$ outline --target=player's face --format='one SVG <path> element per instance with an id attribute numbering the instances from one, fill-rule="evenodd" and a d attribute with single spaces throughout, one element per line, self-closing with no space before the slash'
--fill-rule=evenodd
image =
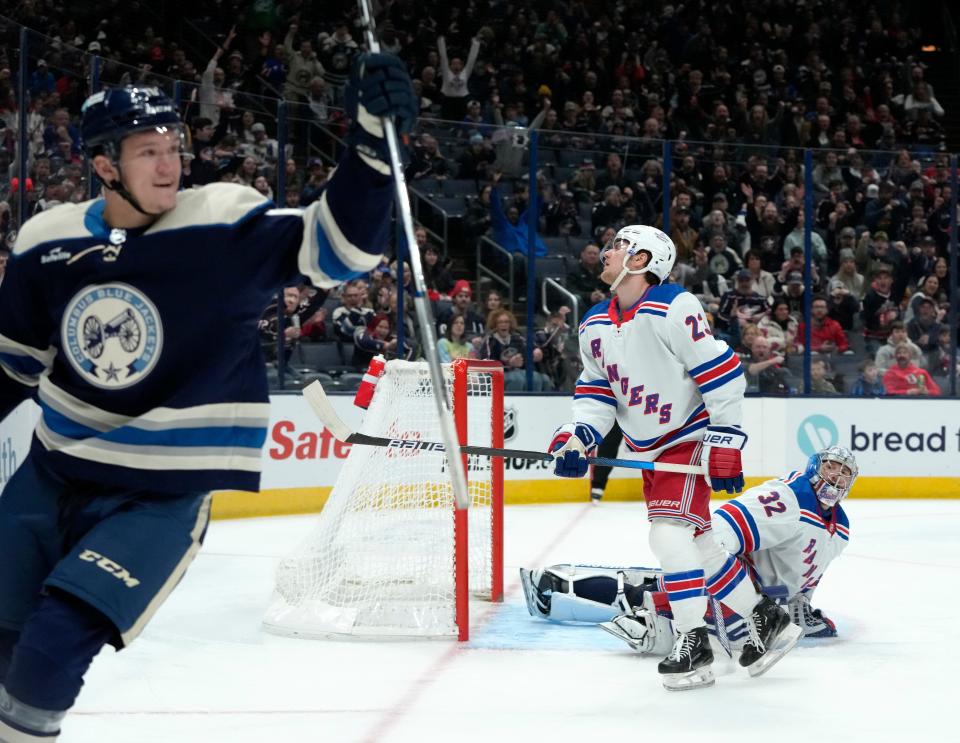
<path id="1" fill-rule="evenodd" d="M 825 481 L 834 486 L 845 491 L 852 485 L 852 473 L 849 467 L 835 461 L 826 460 L 822 462 L 820 472 L 821 476 Z"/>
<path id="2" fill-rule="evenodd" d="M 133 134 L 123 141 L 119 163 L 125 188 L 131 193 L 145 211 L 151 214 L 158 214 L 174 209 L 181 176 L 180 137 L 176 129 L 158 130 Z"/>
<path id="3" fill-rule="evenodd" d="M 608 284 L 612 284 L 623 269 L 624 261 L 628 259 L 627 249 L 629 246 L 629 242 L 624 240 L 615 240 L 601 253 L 601 260 L 604 266 L 600 276 L 601 280 Z"/>

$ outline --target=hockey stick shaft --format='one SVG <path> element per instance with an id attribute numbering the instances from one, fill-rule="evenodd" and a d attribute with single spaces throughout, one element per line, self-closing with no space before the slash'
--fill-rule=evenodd
<path id="1" fill-rule="evenodd" d="M 414 304 L 424 350 L 433 387 L 442 438 L 448 449 L 456 449 L 459 442 L 439 358 L 431 308 L 427 300 L 427 288 L 417 241 L 415 237 L 412 211 L 410 205 L 400 153 L 399 141 L 394 123 L 389 117 L 382 117 L 382 123 L 388 147 L 391 169 L 395 184 L 397 210 L 407 245 L 415 289 Z M 450 457 L 449 467 L 455 501 L 459 509 L 467 509 L 470 501 L 464 463 L 461 458 Z M 360 13 L 363 20 L 367 47 L 371 53 L 379 53 L 380 49 L 370 0 L 358 0 Z"/>
<path id="2" fill-rule="evenodd" d="M 320 420 L 337 439 L 346 443 L 388 448 L 406 451 L 428 451 L 443 452 L 448 450 L 444 443 L 413 439 L 398 439 L 374 436 L 353 431 L 337 415 L 319 381 L 315 381 L 304 387 L 303 394 Z M 593 457 L 588 459 L 588 463 L 596 465 L 687 474 L 706 474 L 701 466 L 669 463 L 651 462 L 629 459 Z M 539 451 L 476 446 L 455 447 L 461 454 L 523 459 L 537 461 L 552 461 L 556 458 L 552 454 Z"/>

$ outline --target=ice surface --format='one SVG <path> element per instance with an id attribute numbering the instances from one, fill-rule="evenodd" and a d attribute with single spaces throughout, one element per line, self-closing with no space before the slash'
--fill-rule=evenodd
<path id="1" fill-rule="evenodd" d="M 184 580 L 138 640 L 121 654 L 107 649 L 94 662 L 78 703 L 63 726 L 63 743 L 282 743 L 308 741 L 548 741 L 659 740 L 670 741 L 791 741 L 795 742 L 958 740 L 955 683 L 959 644 L 952 632 L 958 615 L 960 501 L 848 501 L 852 536 L 848 550 L 829 570 L 813 601 L 838 624 L 839 638 L 805 642 L 761 679 L 752 679 L 731 663 L 718 663 L 716 687 L 672 694 L 661 688 L 655 658 L 639 656 L 596 627 L 551 625 L 526 615 L 516 569 L 562 562 L 652 565 L 643 505 L 626 503 L 508 507 L 506 514 L 506 599 L 503 605 L 477 604 L 472 641 L 463 647 L 451 642 L 306 641 L 272 636 L 259 629 L 277 561 L 311 529 L 313 517 L 284 517 L 213 523 L 204 548 Z"/>

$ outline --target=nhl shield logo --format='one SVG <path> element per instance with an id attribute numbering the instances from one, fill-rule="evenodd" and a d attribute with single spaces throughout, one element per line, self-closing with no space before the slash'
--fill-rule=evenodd
<path id="1" fill-rule="evenodd" d="M 157 308 L 140 290 L 125 284 L 116 283 L 106 285 L 86 287 L 75 295 L 65 307 L 61 333 L 64 353 L 77 373 L 92 385 L 105 389 L 121 389 L 138 383 L 152 371 L 160 355 L 163 338 L 162 326 Z"/>
<path id="2" fill-rule="evenodd" d="M 517 432 L 517 412 L 515 408 L 509 407 L 504 407 L 504 438 L 506 442 L 514 438 Z"/>

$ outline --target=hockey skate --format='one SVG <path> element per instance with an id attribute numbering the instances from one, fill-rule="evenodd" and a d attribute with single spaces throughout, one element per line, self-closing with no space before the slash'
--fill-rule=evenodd
<path id="1" fill-rule="evenodd" d="M 824 615 L 820 609 L 812 609 L 809 599 L 805 594 L 801 594 L 790 600 L 788 608 L 791 615 L 791 621 L 801 627 L 804 637 L 819 638 L 829 638 L 837 636 L 836 624 Z"/>
<path id="2" fill-rule="evenodd" d="M 711 666 L 713 659 L 713 653 L 710 646 L 707 628 L 703 625 L 688 632 L 678 633 L 671 653 L 658 665 L 658 671 L 663 676 L 662 681 L 665 689 L 675 691 L 688 690 L 713 685 L 715 680 Z"/>
<path id="3" fill-rule="evenodd" d="M 739 663 L 748 670 L 749 676 L 756 677 L 762 675 L 794 648 L 804 632 L 800 627 L 791 623 L 789 615 L 767 596 L 763 596 L 762 600 L 757 604 L 747 622 L 749 635 L 740 656 Z"/>

